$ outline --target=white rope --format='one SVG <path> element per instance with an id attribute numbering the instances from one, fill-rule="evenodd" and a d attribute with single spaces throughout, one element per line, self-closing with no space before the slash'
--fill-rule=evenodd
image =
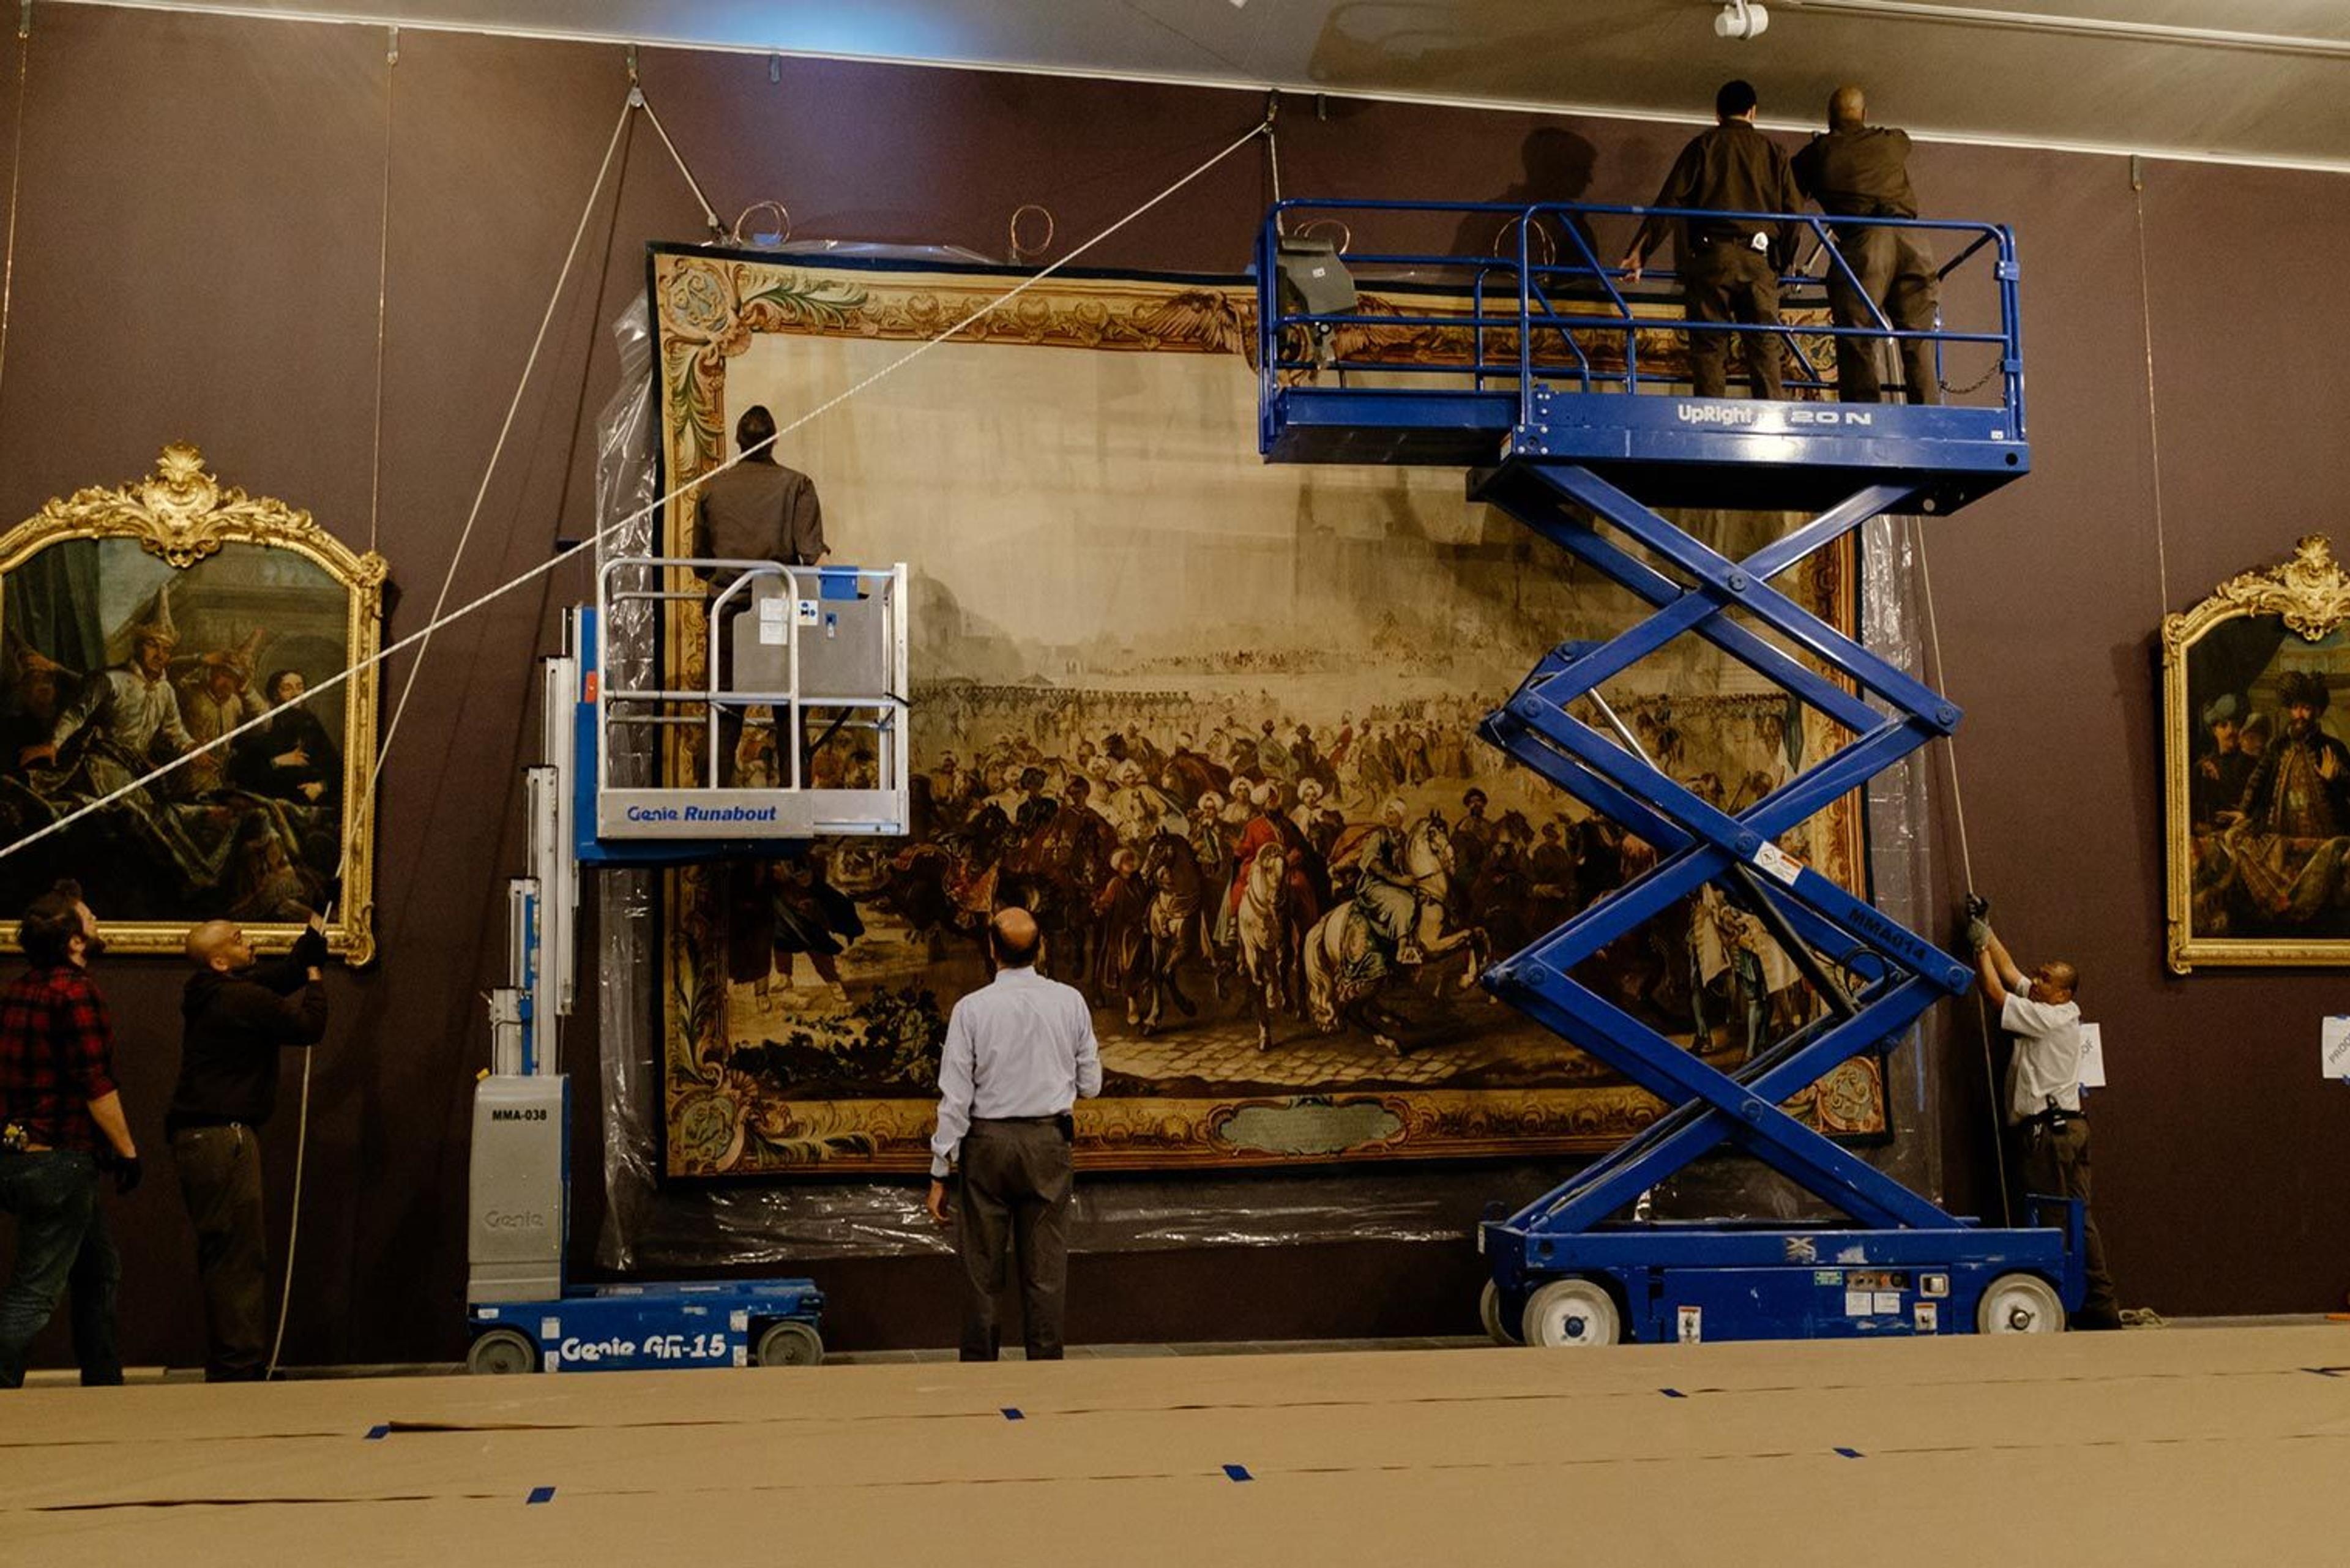
<path id="1" fill-rule="evenodd" d="M 632 92 L 615 124 L 594 183 L 585 203 L 554 289 L 548 300 L 520 379 L 510 402 L 434 604 L 432 616 L 436 625 L 447 602 L 556 313 L 630 116 L 639 99 Z M 399 697 L 369 777 L 369 795 L 380 780 L 429 650 L 432 626 L 427 628 L 423 645 L 407 670 Z"/>
<path id="2" fill-rule="evenodd" d="M 1987 1000 L 1979 987 L 1976 995 L 1988 1099 L 1994 1127 L 1993 1163 L 1998 1183 L 2002 1224 L 2012 1224 L 2013 1215 L 2000 1129 L 2004 1126 L 2003 1107 L 1991 1052 L 1991 1023 Z M 1950 784 L 1953 812 L 1960 848 L 1962 875 L 1970 894 L 1975 888 L 1955 734 L 1946 734 L 1942 740 Z M 1936 687 L 1947 693 L 1948 686 L 1929 563 L 1922 530 L 1915 530 L 1915 538 Z M 1907 525 L 1915 529 L 1914 521 L 1905 520 Z"/>
<path id="3" fill-rule="evenodd" d="M 386 96 L 380 214 L 379 294 L 376 328 L 369 532 L 369 553 L 377 551 L 379 540 L 384 374 L 388 313 L 388 263 L 399 28 L 389 28 L 386 57 Z M 317 1046 L 303 1051 L 301 1081 L 297 1100 L 296 1133 L 285 1255 L 281 1273 L 280 1303 L 264 1380 L 276 1379 L 289 1317 L 305 1179 L 312 1070 Z M 348 864 L 349 844 L 347 836 L 338 861 L 338 879 Z"/>
<path id="4" fill-rule="evenodd" d="M 264 1380 L 274 1380 L 278 1370 L 290 1305 L 291 1286 L 299 1228 L 299 1215 L 306 1155 L 312 1066 L 317 1049 L 316 1044 L 302 1051 L 302 1072 L 298 1103 L 296 1144 L 287 1237 L 281 1287 L 280 1307 Z"/>
<path id="5" fill-rule="evenodd" d="M 5 352 L 13 295 L 13 279 L 20 205 L 19 192 L 24 140 L 24 120 L 29 81 L 30 0 L 26 0 L 17 35 L 19 41 L 19 67 L 11 160 L 5 268 L 0 268 L 0 379 L 5 377 Z"/>
<path id="6" fill-rule="evenodd" d="M 773 437 L 755 442 L 696 479 L 681 484 L 598 531 L 332 676 L 327 677 L 291 701 L 308 702 L 569 562 L 656 514 L 712 475 L 732 467 L 846 402 L 1021 296 L 1168 200 L 1264 131 L 1260 124 L 1185 174 L 1148 201 L 1003 294 L 779 430 Z M 0 859 L 5 859 L 173 774 L 204 755 L 270 723 L 275 710 L 238 725 L 37 829 L 0 846 Z"/>
<path id="7" fill-rule="evenodd" d="M 713 237 L 722 238 L 730 235 L 729 228 L 718 216 L 696 179 L 639 87 L 631 90 L 631 107 L 641 108 L 703 212 L 706 223 Z"/>
<path id="8" fill-rule="evenodd" d="M 2152 334 L 2150 287 L 2142 182 L 2134 180 L 2134 201 L 2141 287 L 2142 326 L 2144 339 L 2153 517 L 2160 599 L 2158 619 L 2169 614 L 2172 608 L 2168 576 L 2167 545 L 2163 509 L 2155 350 Z"/>
<path id="9" fill-rule="evenodd" d="M 380 212 L 379 288 L 374 368 L 374 395 L 371 447 L 369 547 L 371 554 L 379 545 L 383 414 L 383 390 L 387 337 L 389 232 L 393 166 L 393 140 L 398 57 L 398 28 L 390 28 L 386 60 L 384 134 Z"/>

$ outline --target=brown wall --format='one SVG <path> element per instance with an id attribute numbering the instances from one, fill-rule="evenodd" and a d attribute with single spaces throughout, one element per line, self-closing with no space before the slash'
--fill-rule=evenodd
<path id="1" fill-rule="evenodd" d="M 1928 147 L 1914 161 L 1930 210 L 2010 221 L 2022 234 L 2035 474 L 1931 534 L 1950 689 L 1970 711 L 1960 747 L 1975 873 L 2020 953 L 2076 956 L 2090 1012 L 2106 1023 L 2116 1086 L 2097 1099 L 2100 1209 L 2126 1297 L 2180 1312 L 2311 1310 L 2339 1303 L 2350 1222 L 2318 1186 L 2350 1107 L 2311 1070 L 2318 1015 L 2341 1007 L 2338 984 L 2314 974 L 2163 976 L 2154 625 L 2228 573 L 2274 557 L 2339 509 L 2345 386 L 2327 359 L 2350 309 L 2318 275 L 2350 234 L 2338 178 L 2150 164 L 2143 228 L 2164 441 L 2149 437 L 2139 229 L 2126 160 Z M 387 72 L 380 30 L 57 6 L 38 12 L 24 116 L 16 261 L 0 388 L 0 519 L 27 515 L 50 495 L 143 474 L 166 439 L 192 439 L 230 482 L 308 507 L 348 541 L 368 540 Z M 319 1059 L 289 1362 L 450 1356 L 460 1344 L 466 1086 L 487 1054 L 478 994 L 503 970 L 503 877 L 520 857 L 515 772 L 529 742 L 532 660 L 585 579 L 565 572 L 451 629 L 435 643 L 382 784 L 378 969 L 332 979 L 338 1022 Z M 394 80 L 379 537 L 400 591 L 394 636 L 426 619 L 628 85 L 621 49 L 409 31 Z M 1258 94 L 795 61 L 771 85 L 765 57 L 647 51 L 645 90 L 724 216 L 764 196 L 788 202 L 799 234 L 1005 250 L 1004 223 L 1023 201 L 1052 207 L 1064 245 L 1106 224 L 1250 125 Z M 594 416 L 617 378 L 603 324 L 640 285 L 644 242 L 699 235 L 700 213 L 645 124 L 625 132 L 619 197 L 596 213 L 455 585 L 459 600 L 512 576 L 590 519 Z M 1081 1259 L 1074 1331 L 1094 1340 L 1461 1331 L 1471 1325 L 1476 1261 L 1464 1241 Z M 1685 129 L 1343 102 L 1325 123 L 1292 99 L 1280 142 L 1287 193 L 1448 199 L 1520 195 L 1528 133 L 1555 124 L 1581 137 L 1533 195 L 1644 201 Z M 112 1213 L 126 1252 L 125 1342 L 134 1361 L 197 1359 L 189 1239 L 166 1168 Z M 1269 190 L 1253 151 L 1233 160 L 1087 258 L 1109 266 L 1237 270 Z M 946 1343 L 951 1332 L 948 1272 L 934 1259 L 820 1266 L 836 1345 Z M 174 1058 L 175 967 L 123 960 L 105 971 L 134 1126 L 152 1147 Z M 1960 1197 L 1990 1204 L 1977 1042 L 1954 1053 L 1945 1129 Z M 291 1106 L 271 1140 L 274 1213 L 286 1212 Z M 1811 102 L 1829 78 L 1792 67 L 1765 97 Z M 2169 577 L 2161 585 L 2153 519 L 2158 455 Z M 13 71 L 0 93 L 0 136 L 16 111 Z M 579 1169 L 594 1171 L 590 1102 Z"/>

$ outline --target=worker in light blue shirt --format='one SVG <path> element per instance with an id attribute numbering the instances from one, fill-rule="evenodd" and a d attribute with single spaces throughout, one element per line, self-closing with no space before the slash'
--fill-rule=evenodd
<path id="1" fill-rule="evenodd" d="M 960 1356 L 964 1361 L 994 1361 L 1000 1345 L 997 1303 L 1006 1285 L 1006 1263 L 1017 1261 L 1026 1353 L 1030 1360 L 1061 1359 L 1066 1298 L 1067 1213 L 1072 1194 L 1073 1104 L 1100 1094 L 1103 1075 L 1089 1008 L 1079 992 L 1035 972 L 1041 933 L 1027 910 L 1013 907 L 994 916 L 989 942 L 999 969 L 991 985 L 957 1002 L 950 1020 L 939 1075 L 941 1094 L 927 1208 L 940 1224 L 949 1223 L 949 1173 L 960 1169 L 960 1195 L 953 1218 L 967 1282 Z"/>

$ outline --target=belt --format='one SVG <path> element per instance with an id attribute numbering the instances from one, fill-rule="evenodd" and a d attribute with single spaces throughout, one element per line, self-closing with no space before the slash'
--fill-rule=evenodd
<path id="1" fill-rule="evenodd" d="M 1033 1116 L 1005 1117 L 973 1117 L 971 1125 L 974 1127 L 1003 1126 L 1053 1126 L 1057 1124 L 1066 1113 L 1056 1113 Z"/>
<path id="2" fill-rule="evenodd" d="M 2074 1121 L 2087 1121 L 2085 1114 L 2079 1110 L 2052 1108 L 2019 1119 L 2012 1125 L 2018 1128 L 2043 1128 L 2052 1127 Z"/>

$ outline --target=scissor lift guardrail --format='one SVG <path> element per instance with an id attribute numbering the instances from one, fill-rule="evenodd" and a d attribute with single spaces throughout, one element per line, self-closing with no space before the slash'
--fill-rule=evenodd
<path id="1" fill-rule="evenodd" d="M 1470 468 L 1520 455 L 1581 461 L 1604 475 L 1636 478 L 1642 498 L 1657 504 L 1759 508 L 1827 505 L 1866 480 L 1921 482 L 1921 510 L 1950 512 L 2029 469 L 2015 244 L 2007 228 L 1984 223 L 1714 213 L 1579 203 L 1345 202 L 1292 199 L 1274 207 L 1259 235 L 1254 263 L 1262 294 L 1254 355 L 1260 383 L 1261 448 L 1273 462 L 1404 462 Z M 1693 323 L 1637 309 L 1642 304 L 1679 306 L 1678 272 L 1651 267 L 1638 295 L 1620 270 L 1603 265 L 1588 235 L 1603 222 L 1631 227 L 1650 215 L 1783 222 L 1798 226 L 1815 268 L 1783 278 L 1785 310 L 1825 306 L 1829 277 L 1852 278 L 1835 231 L 1886 228 L 1955 252 L 1941 266 L 1945 322 L 1930 330 L 1897 330 L 1877 309 L 1871 325 Z M 1690 398 L 1643 338 L 1661 332 L 1717 334 L 1748 348 L 1793 347 L 1792 391 L 1834 396 L 1833 369 L 1814 364 L 1805 346 L 1836 340 L 1931 343 L 1938 364 L 1982 381 L 1971 400 L 1938 405 Z M 1379 307 L 1317 314 L 1284 305 L 1275 289 L 1284 249 L 1314 226 L 1336 224 L 1365 242 L 1338 258 Z M 1417 243 L 1429 230 L 1487 219 L 1502 230 L 1503 254 L 1461 254 Z M 1405 352 L 1380 352 L 1399 332 L 1412 335 Z M 1538 254 L 1537 238 L 1556 234 L 1552 255 Z"/>
<path id="2" fill-rule="evenodd" d="M 702 845 L 717 839 L 785 840 L 827 836 L 904 834 L 909 823 L 911 763 L 909 732 L 907 567 L 798 566 L 750 559 L 626 556 L 608 560 L 598 573 L 595 616 L 584 629 L 583 701 L 592 708 L 593 756 L 581 770 L 583 784 L 593 780 L 594 805 L 581 815 L 592 839 L 675 839 Z M 598 684 L 595 640 L 613 623 L 616 607 L 682 602 L 706 606 L 704 678 L 701 686 Z M 698 750 L 691 780 L 670 784 L 619 784 L 612 778 L 613 731 L 654 726 L 693 733 Z M 778 775 L 772 786 L 750 787 L 731 784 L 722 745 L 730 711 L 739 720 L 754 706 L 770 710 Z M 756 645 L 776 649 L 785 679 L 769 687 L 721 680 L 722 646 L 743 614 L 760 615 L 774 607 L 782 614 L 758 621 Z M 873 742 L 873 777 L 863 784 L 816 786 L 805 775 L 806 756 L 840 732 L 866 735 Z M 856 685 L 827 684 L 807 673 L 817 643 L 845 629 L 847 635 L 873 644 L 856 663 L 869 672 Z M 825 727 L 811 745 L 806 729 L 812 712 Z M 713 589 L 688 574 L 727 577 Z M 761 584 L 779 586 L 780 595 L 761 595 Z"/>
<path id="3" fill-rule="evenodd" d="M 1970 967 L 1779 848 L 1779 837 L 1960 722 L 1956 706 L 1771 587 L 1771 579 L 1883 514 L 1947 513 L 2027 471 L 2013 240 L 1995 224 L 1898 223 L 1966 237 L 1955 265 L 1989 252 L 1992 320 L 1981 327 L 1904 333 L 1886 323 L 1843 328 L 1688 324 L 1777 344 L 1810 335 L 1921 339 L 1996 357 L 1994 400 L 1974 407 L 1690 398 L 1641 355 L 1638 334 L 1680 325 L 1639 315 L 1586 237 L 1594 219 L 1645 219 L 1651 210 L 1601 206 L 1284 202 L 1270 214 L 1258 244 L 1262 445 L 1273 461 L 1470 462 L 1471 496 L 1500 506 L 1654 607 L 1649 618 L 1608 641 L 1555 647 L 1482 727 L 1487 740 L 1653 846 L 1654 867 L 1485 972 L 1486 987 L 1666 1104 L 1652 1126 L 1513 1216 L 1483 1225 L 1489 1328 L 1553 1345 L 1629 1338 L 1920 1334 L 2054 1327 L 2082 1295 L 2079 1205 L 2052 1209 L 2058 1224 L 1993 1230 L 1954 1217 L 1787 1112 L 1786 1101 L 1856 1055 L 1892 1048 L 1932 1004 L 1967 990 Z M 1721 1070 L 1575 978 L 1576 966 L 1711 883 L 1762 919 L 1823 998 L 1825 1014 L 1731 1072 Z M 1655 766 L 1607 709 L 1601 685 L 1682 635 L 1699 636 L 1838 724 L 1850 739 L 1742 811 L 1725 813 Z M 1404 248 L 1346 255 L 1348 266 L 1405 272 L 1406 310 L 1307 313 L 1286 303 L 1278 267 L 1287 223 L 1339 211 L 1405 229 L 1492 213 L 1515 239 L 1515 256 L 1462 256 Z M 1756 1157 L 1847 1217 L 1844 1223 L 1791 1226 L 1628 1220 L 1641 1195 L 1723 1146 Z M 1742 560 L 1705 546 L 1656 508 L 1685 504 L 1815 513 Z M 1335 332 L 1402 326 L 1465 340 L 1467 355 L 1348 356 Z M 1826 219 L 1761 213 L 1809 230 L 1829 268 L 1846 267 Z M 1572 252 L 1538 263 L 1530 239 L 1547 221 Z M 1822 375 L 1798 373 L 1788 384 L 1815 393 L 1831 389 Z M 1576 704 L 1605 717 L 1621 742 L 1580 717 Z M 1410 385 L 1351 385 L 1368 375 Z"/>

